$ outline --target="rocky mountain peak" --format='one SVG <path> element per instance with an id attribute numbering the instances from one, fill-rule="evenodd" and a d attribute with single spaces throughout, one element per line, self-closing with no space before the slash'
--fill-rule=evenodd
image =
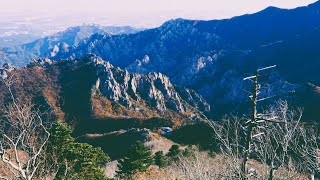
<path id="1" fill-rule="evenodd" d="M 160 112 L 172 111 L 182 113 L 193 112 L 195 115 L 203 110 L 209 111 L 210 107 L 201 97 L 201 96 L 195 93 L 190 93 L 191 90 L 180 87 L 179 88 L 172 84 L 169 78 L 161 73 L 152 72 L 147 74 L 130 74 L 127 70 L 123 70 L 114 66 L 108 62 L 104 61 L 97 56 L 92 54 L 85 58 L 84 61 L 93 63 L 96 69 L 97 76 L 98 78 L 95 87 L 96 90 L 101 92 L 106 98 L 112 102 L 117 102 L 129 109 L 143 109 L 150 108 Z M 180 93 L 184 93 L 184 95 L 180 95 Z"/>

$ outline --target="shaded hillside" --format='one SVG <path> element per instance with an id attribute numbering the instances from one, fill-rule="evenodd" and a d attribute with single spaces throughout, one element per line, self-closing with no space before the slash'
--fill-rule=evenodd
<path id="1" fill-rule="evenodd" d="M 147 75 L 132 74 L 115 67 L 92 54 L 82 59 L 71 61 L 60 61 L 50 65 L 50 60 L 46 59 L 34 61 L 26 68 L 18 68 L 7 73 L 8 77 L 4 79 L 8 81 L 13 73 L 14 75 L 14 83 L 12 88 L 15 95 L 24 101 L 31 101 L 44 107 L 43 109 L 60 118 L 76 126 L 76 133 L 102 133 L 125 128 L 137 127 L 141 128 L 145 127 L 152 129 L 163 126 L 178 126 L 187 121 L 193 122 L 202 120 L 206 118 L 204 114 L 211 109 L 210 107 L 201 96 L 190 90 L 180 87 L 175 87 L 168 78 L 159 73 L 151 73 Z M 8 94 L 3 83 L 1 83 L 1 104 L 9 102 L 8 98 Z"/>
<path id="2" fill-rule="evenodd" d="M 137 141 L 146 141 L 148 137 L 150 132 L 147 130 L 133 129 L 129 129 L 131 130 L 125 131 L 126 130 L 112 132 L 104 134 L 90 134 L 77 138 L 78 141 L 87 142 L 91 144 L 96 147 L 100 147 L 113 159 L 118 159 L 122 157 L 133 144 Z"/>

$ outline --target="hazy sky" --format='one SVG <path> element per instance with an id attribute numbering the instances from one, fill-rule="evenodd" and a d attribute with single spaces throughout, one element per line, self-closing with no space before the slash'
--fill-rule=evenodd
<path id="1" fill-rule="evenodd" d="M 95 23 L 105 25 L 130 25 L 138 27 L 152 27 L 157 26 L 169 19 L 178 18 L 178 17 L 192 19 L 216 19 L 227 18 L 238 15 L 249 13 L 253 13 L 263 9 L 269 6 L 275 6 L 283 8 L 293 8 L 307 5 L 317 0 L 0 0 L 0 22 L 8 21 L 14 19 L 20 18 L 22 23 L 29 23 L 41 21 L 50 22 L 55 22 L 59 21 L 59 26 L 64 26 L 85 23 Z"/>

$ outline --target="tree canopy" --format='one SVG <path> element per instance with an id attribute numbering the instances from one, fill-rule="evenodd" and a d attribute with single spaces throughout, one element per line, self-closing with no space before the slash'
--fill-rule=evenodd
<path id="1" fill-rule="evenodd" d="M 57 123 L 52 127 L 47 152 L 48 159 L 47 166 L 52 174 L 59 179 L 106 179 L 103 174 L 103 171 L 99 168 L 106 164 L 109 159 L 109 157 L 103 152 L 101 148 L 96 148 L 86 143 L 81 143 L 75 142 L 74 138 L 71 137 L 72 129 L 68 125 L 61 123 Z"/>
<path id="2" fill-rule="evenodd" d="M 138 172 L 142 172 L 147 170 L 149 166 L 153 163 L 153 159 L 151 151 L 146 147 L 144 145 L 141 141 L 137 141 L 134 145 L 130 147 L 129 151 L 126 153 L 124 158 L 120 160 L 119 159 L 118 169 L 117 173 L 119 177 L 129 177 L 135 173 Z"/>

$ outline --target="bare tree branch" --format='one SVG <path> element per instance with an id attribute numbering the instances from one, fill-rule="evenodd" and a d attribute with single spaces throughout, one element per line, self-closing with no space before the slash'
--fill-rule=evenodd
<path id="1" fill-rule="evenodd" d="M 6 165 L 19 173 L 19 177 L 21 178 L 30 180 L 34 178 L 41 163 L 43 163 L 44 148 L 48 141 L 50 136 L 49 132 L 43 123 L 43 120 L 38 111 L 35 109 L 33 104 L 29 102 L 22 102 L 14 96 L 14 94 L 11 88 L 14 82 L 13 75 L 2 82 L 6 86 L 11 98 L 11 103 L 10 103 L 1 109 L 1 113 L 0 124 L 2 128 L 0 130 L 0 155 L 1 159 Z"/>

